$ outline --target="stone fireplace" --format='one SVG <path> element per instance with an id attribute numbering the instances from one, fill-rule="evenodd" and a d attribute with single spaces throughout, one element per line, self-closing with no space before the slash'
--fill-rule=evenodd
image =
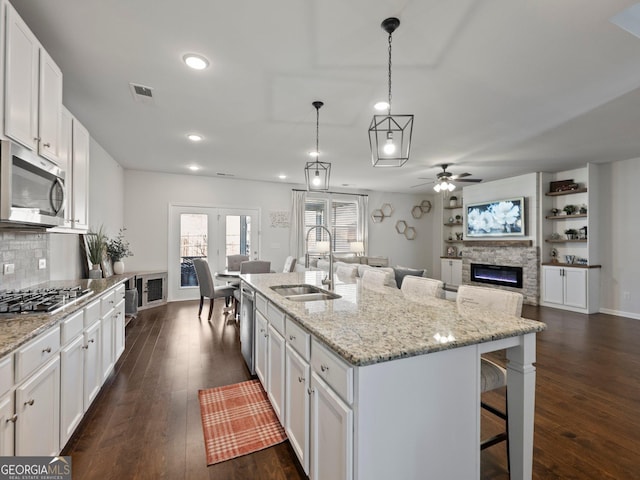
<path id="1" fill-rule="evenodd" d="M 507 240 L 500 240 L 496 241 L 465 241 L 463 250 L 462 283 L 493 288 L 499 288 L 524 294 L 524 303 L 532 305 L 538 305 L 539 295 L 539 248 L 532 245 L 532 241 L 528 240 L 511 241 Z M 471 280 L 471 264 L 478 264 L 486 266 L 506 266 L 522 268 L 522 288 L 508 286 L 493 283 L 489 285 L 481 280 L 480 282 Z M 486 277 L 491 277 L 487 268 L 481 276 Z"/>

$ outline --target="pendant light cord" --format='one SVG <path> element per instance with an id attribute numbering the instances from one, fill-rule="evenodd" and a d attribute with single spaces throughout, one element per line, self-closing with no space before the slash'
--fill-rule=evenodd
<path id="1" fill-rule="evenodd" d="M 392 35 L 393 34 L 389 33 L 388 40 L 388 57 L 389 55 L 388 66 L 388 114 L 391 115 L 391 110 L 392 88 Z"/>
<path id="2" fill-rule="evenodd" d="M 319 110 L 320 106 L 316 106 L 316 113 L 317 117 L 316 122 L 316 154 L 317 154 L 316 158 L 316 162 L 320 161 L 319 160 Z"/>

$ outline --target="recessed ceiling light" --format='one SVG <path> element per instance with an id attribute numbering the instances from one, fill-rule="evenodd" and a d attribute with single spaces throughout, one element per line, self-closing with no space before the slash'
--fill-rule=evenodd
<path id="1" fill-rule="evenodd" d="M 198 70 L 203 70 L 209 66 L 209 61 L 204 57 L 200 55 L 190 53 L 183 56 L 183 60 L 188 67 Z"/>
<path id="2" fill-rule="evenodd" d="M 389 108 L 389 103 L 385 101 L 381 101 L 383 102 L 377 102 L 374 106 L 375 109 L 381 111 L 385 110 Z"/>
<path id="3" fill-rule="evenodd" d="M 200 167 L 196 165 L 192 165 L 188 167 L 191 171 L 196 171 L 200 170 Z"/>
<path id="4" fill-rule="evenodd" d="M 278 174 L 278 178 L 283 180 L 287 178 L 288 177 L 284 174 L 280 174 L 279 176 Z"/>
<path id="5" fill-rule="evenodd" d="M 198 142 L 202 140 L 203 138 L 201 135 L 197 134 L 188 134 L 187 137 L 190 140 L 194 142 Z"/>

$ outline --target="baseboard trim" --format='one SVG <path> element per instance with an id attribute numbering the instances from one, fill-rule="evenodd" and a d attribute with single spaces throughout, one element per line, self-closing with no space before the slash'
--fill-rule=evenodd
<path id="1" fill-rule="evenodd" d="M 640 320 L 640 314 L 637 313 L 627 312 L 617 310 L 601 308 L 600 313 L 608 314 L 617 316 L 629 318 L 637 320 Z"/>

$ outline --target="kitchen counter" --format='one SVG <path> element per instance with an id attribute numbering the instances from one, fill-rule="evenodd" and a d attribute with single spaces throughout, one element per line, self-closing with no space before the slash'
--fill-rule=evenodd
<path id="1" fill-rule="evenodd" d="M 387 287 L 378 290 L 366 289 L 355 278 L 342 282 L 337 279 L 334 290 L 342 298 L 323 301 L 300 302 L 287 299 L 270 288 L 274 286 L 306 283 L 326 288 L 320 283 L 326 272 L 311 271 L 304 272 L 269 274 L 242 274 L 242 279 L 285 312 L 352 365 L 361 366 L 435 352 L 543 331 L 547 327 L 544 323 L 482 309 L 466 307 L 458 308 L 455 302 L 433 298 L 423 298 L 418 301 L 407 299 L 401 290 Z"/>
<path id="2" fill-rule="evenodd" d="M 132 277 L 135 273 L 119 275 L 115 275 L 105 279 L 87 279 L 63 281 L 50 281 L 35 285 L 31 288 L 72 287 L 78 285 L 83 289 L 91 289 L 93 293 L 53 314 L 49 313 L 21 314 L 0 314 L 0 359 L 49 328 L 55 325 L 62 319 L 80 309 L 105 292 Z"/>

